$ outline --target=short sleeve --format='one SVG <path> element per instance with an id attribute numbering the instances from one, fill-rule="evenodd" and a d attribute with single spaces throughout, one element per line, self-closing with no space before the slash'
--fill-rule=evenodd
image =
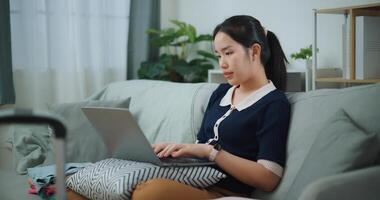
<path id="1" fill-rule="evenodd" d="M 257 133 L 258 142 L 259 146 L 259 150 L 257 160 L 268 160 L 276 163 L 284 167 L 286 158 L 286 149 L 288 130 L 289 126 L 290 112 L 290 106 L 287 100 L 278 100 L 270 103 L 263 113 L 259 129 Z"/>

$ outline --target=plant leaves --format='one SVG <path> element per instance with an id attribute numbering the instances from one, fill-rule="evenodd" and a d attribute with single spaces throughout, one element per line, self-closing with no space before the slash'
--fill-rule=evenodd
<path id="1" fill-rule="evenodd" d="M 174 24 L 180 28 L 185 28 L 187 24 L 184 22 L 177 20 L 170 20 L 170 22 Z"/>
<path id="2" fill-rule="evenodd" d="M 212 36 L 208 34 L 204 34 L 197 36 L 197 30 L 193 25 L 177 20 L 170 20 L 175 26 L 170 28 L 166 28 L 161 30 L 153 29 L 147 29 L 145 33 L 152 35 L 150 40 L 151 44 L 160 47 L 164 47 L 167 53 L 161 54 L 158 61 L 152 62 L 147 61 L 142 63 L 138 73 L 140 78 L 177 81 L 192 82 L 198 82 L 205 81 L 207 77 L 207 70 L 213 68 L 213 60 L 217 61 L 217 57 L 211 52 L 202 50 L 198 50 L 195 58 L 188 61 L 188 53 L 193 51 L 193 44 L 203 41 L 212 41 Z M 174 50 L 172 54 L 170 50 Z"/>
<path id="3" fill-rule="evenodd" d="M 293 53 L 290 55 L 292 59 L 296 59 L 294 60 L 301 59 L 307 60 L 311 59 L 312 55 L 312 45 L 308 45 L 310 46 L 304 48 L 300 48 L 300 51 L 298 52 Z M 319 50 L 317 47 L 317 52 L 319 52 Z"/>
<path id="4" fill-rule="evenodd" d="M 198 36 L 195 40 L 195 42 L 206 41 L 212 41 L 212 36 L 208 34 L 202 34 Z"/>
<path id="5" fill-rule="evenodd" d="M 204 63 L 209 62 L 209 60 L 202 58 L 196 58 L 194 59 L 189 62 L 190 65 L 195 66 L 196 65 L 200 65 Z"/>
<path id="6" fill-rule="evenodd" d="M 151 44 L 152 44 L 159 47 L 171 45 L 169 44 L 172 42 L 173 38 L 169 37 L 155 37 L 157 38 L 153 38 L 150 40 Z"/>
<path id="7" fill-rule="evenodd" d="M 187 28 L 187 31 L 186 31 L 188 38 L 189 43 L 195 43 L 197 37 L 196 34 L 197 34 L 196 31 L 195 27 L 189 24 L 186 28 Z"/>
<path id="8" fill-rule="evenodd" d="M 165 68 L 165 65 L 159 62 L 151 62 L 147 61 L 142 63 L 140 69 L 138 70 L 138 74 L 139 78 L 146 79 L 161 79 L 161 77 L 165 77 L 165 75 L 167 75 Z"/>
<path id="9" fill-rule="evenodd" d="M 149 34 L 159 34 L 163 33 L 159 30 L 150 28 L 146 30 L 146 33 Z"/>
<path id="10" fill-rule="evenodd" d="M 208 58 L 215 61 L 218 61 L 218 57 L 214 54 L 207 51 L 202 50 L 198 50 L 197 53 L 202 56 L 206 58 Z"/>

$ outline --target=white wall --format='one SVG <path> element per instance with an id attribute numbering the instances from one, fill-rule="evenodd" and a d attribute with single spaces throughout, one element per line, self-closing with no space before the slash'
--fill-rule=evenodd
<path id="1" fill-rule="evenodd" d="M 380 3 L 380 0 L 290 0 L 286 1 L 276 0 L 268 0 L 264 1 L 252 0 L 161 0 L 161 27 L 164 28 L 170 26 L 169 19 L 176 19 L 184 21 L 195 26 L 199 33 L 211 33 L 214 27 L 225 19 L 233 15 L 242 14 L 252 15 L 261 21 L 262 24 L 277 35 L 288 58 L 292 66 L 297 67 L 297 64 L 290 59 L 290 54 L 312 43 L 313 39 L 313 13 L 312 9 L 331 8 L 374 3 Z M 318 66 L 325 67 L 341 67 L 342 63 L 342 40 L 341 36 L 344 19 L 343 15 L 318 15 L 318 46 L 319 50 L 318 59 Z"/>

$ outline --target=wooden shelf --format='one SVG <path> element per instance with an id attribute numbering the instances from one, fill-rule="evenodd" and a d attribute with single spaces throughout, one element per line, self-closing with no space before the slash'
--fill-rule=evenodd
<path id="1" fill-rule="evenodd" d="M 335 77 L 337 78 L 316 78 L 316 82 L 322 82 L 339 83 L 356 83 L 360 84 L 361 83 L 365 84 L 372 83 L 380 83 L 380 79 L 366 79 L 360 80 L 350 79 L 346 79 L 339 77 Z"/>
<path id="2" fill-rule="evenodd" d="M 376 11 L 375 12 L 380 10 L 380 3 L 374 3 L 372 4 L 362 5 L 346 7 L 336 8 L 318 9 L 316 9 L 316 13 L 333 14 L 349 14 L 350 10 L 366 10 L 370 12 L 372 11 Z"/>
<path id="3" fill-rule="evenodd" d="M 333 78 L 318 78 L 316 74 L 314 74 L 318 68 L 317 64 L 313 68 L 313 73 L 314 83 L 312 81 L 313 89 L 317 89 L 316 88 L 315 82 L 341 83 L 352 83 L 363 84 L 380 83 L 380 79 L 374 79 L 356 80 L 355 67 L 356 69 L 356 60 L 355 56 L 356 48 L 355 40 L 356 38 L 356 16 L 380 16 L 380 3 L 371 3 L 373 4 L 351 6 L 347 7 L 334 8 L 320 9 L 314 9 L 314 38 L 313 47 L 315 51 L 317 48 L 317 18 L 318 14 L 345 14 L 345 25 L 349 27 L 348 34 L 348 40 L 346 45 L 346 49 L 348 49 L 347 62 L 348 67 L 344 68 L 349 70 L 349 78 L 345 79 L 341 77 Z M 313 54 L 313 60 L 317 60 L 317 54 Z"/>

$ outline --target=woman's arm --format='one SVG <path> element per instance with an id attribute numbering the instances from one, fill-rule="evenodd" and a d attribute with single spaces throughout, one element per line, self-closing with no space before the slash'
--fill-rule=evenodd
<path id="1" fill-rule="evenodd" d="M 220 168 L 221 168 L 232 176 L 244 183 L 249 185 L 269 192 L 274 190 L 280 181 L 281 178 L 266 168 L 262 165 L 256 162 L 236 156 L 223 150 L 222 150 L 216 155 L 215 161 Z"/>
<path id="2" fill-rule="evenodd" d="M 157 156 L 161 158 L 162 157 L 170 157 L 168 156 L 177 157 L 191 157 L 208 158 L 208 156 L 211 151 L 212 146 L 207 144 L 187 144 L 167 143 L 158 143 L 160 144 L 156 144 L 152 145 L 152 147 Z"/>
<path id="3" fill-rule="evenodd" d="M 266 168 L 262 165 L 256 162 L 236 156 L 223 150 L 220 150 L 215 159 L 217 165 L 232 176 L 244 183 L 254 187 L 259 188 L 265 191 L 273 191 L 276 187 L 281 178 Z M 154 150 L 159 157 L 166 157 L 170 156 L 175 157 L 183 157 L 194 156 L 202 158 L 208 158 L 213 147 L 208 144 L 184 144 L 165 143 L 161 144 L 153 145 Z"/>

